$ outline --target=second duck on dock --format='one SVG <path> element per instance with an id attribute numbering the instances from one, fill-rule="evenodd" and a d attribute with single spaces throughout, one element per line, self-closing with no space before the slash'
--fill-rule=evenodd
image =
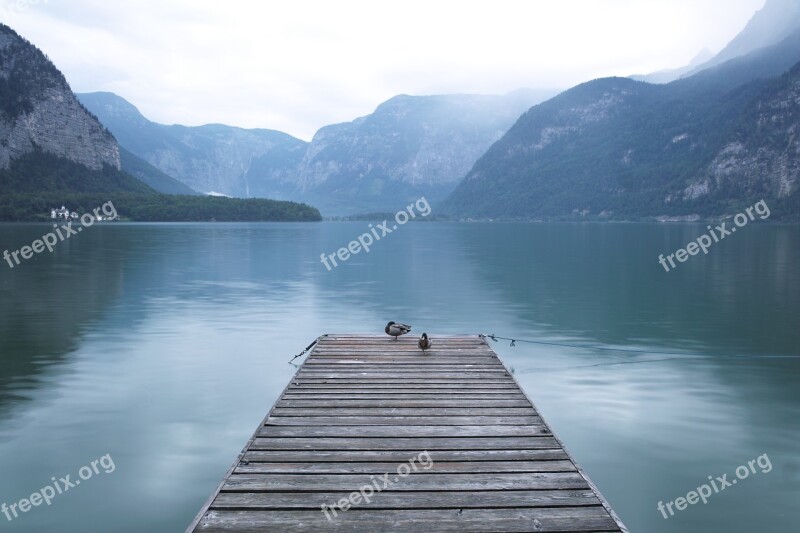
<path id="1" fill-rule="evenodd" d="M 423 332 L 418 342 L 418 345 L 423 351 L 424 352 L 431 347 L 432 343 L 432 342 L 428 336 L 427 333 Z"/>

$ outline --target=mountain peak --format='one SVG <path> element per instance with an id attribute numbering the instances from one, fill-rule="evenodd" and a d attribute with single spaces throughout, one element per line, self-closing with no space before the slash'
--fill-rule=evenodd
<path id="1" fill-rule="evenodd" d="M 88 108 L 98 115 L 113 117 L 117 119 L 141 124 L 148 121 L 141 113 L 137 107 L 124 98 L 112 92 L 94 92 L 92 93 L 82 93 L 77 95 L 78 99 Z M 98 108 L 102 108 L 103 112 L 98 112 Z"/>
<path id="2" fill-rule="evenodd" d="M 774 45 L 784 40 L 800 28 L 800 0 L 767 0 L 764 6 L 754 14 L 742 31 L 734 37 L 720 53 L 689 72 L 686 76 L 690 76 L 700 71 L 723 63 L 729 60 L 742 56 L 759 49 Z"/>

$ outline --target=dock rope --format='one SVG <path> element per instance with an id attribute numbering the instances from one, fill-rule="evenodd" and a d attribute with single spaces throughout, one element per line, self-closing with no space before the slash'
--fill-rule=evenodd
<path id="1" fill-rule="evenodd" d="M 511 341 L 509 346 L 515 347 L 517 342 L 532 344 L 575 348 L 606 351 L 634 353 L 641 354 L 673 356 L 678 356 L 675 358 L 704 358 L 709 356 L 707 355 L 694 353 L 680 352 L 664 352 L 648 350 L 642 350 L 626 348 L 616 348 L 604 346 L 590 345 L 584 345 L 532 340 L 506 337 L 499 336 L 494 334 L 479 334 L 479 338 L 490 339 L 495 342 L 502 340 Z M 746 359 L 756 358 L 789 359 L 800 358 L 800 355 L 714 355 L 714 357 L 745 358 Z"/>
<path id="2" fill-rule="evenodd" d="M 317 344 L 319 340 L 328 335 L 320 335 L 322 336 L 318 337 L 299 353 L 293 357 L 293 358 L 288 361 L 289 364 L 292 364 L 294 360 L 306 354 L 313 346 Z"/>

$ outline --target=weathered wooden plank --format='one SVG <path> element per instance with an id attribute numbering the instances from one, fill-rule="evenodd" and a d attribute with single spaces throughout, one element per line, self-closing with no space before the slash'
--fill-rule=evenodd
<path id="1" fill-rule="evenodd" d="M 370 438 L 344 437 L 323 438 L 317 437 L 297 437 L 271 438 L 257 437 L 253 442 L 251 450 L 368 450 L 372 451 L 385 450 L 408 450 L 416 452 L 439 450 L 520 450 L 550 449 L 561 447 L 553 436 L 540 436 L 538 437 L 505 437 L 485 438 L 451 437 Z"/>
<path id="2" fill-rule="evenodd" d="M 600 532 L 621 531 L 603 507 L 592 507 L 490 509 L 463 509 L 444 511 L 440 509 L 386 510 L 365 510 L 344 512 L 329 521 L 322 511 L 226 511 L 216 510 L 204 517 L 198 526 L 198 531 L 253 533 L 267 531 L 365 531 L 374 532 L 393 531 L 415 533 L 446 532 L 531 532 Z"/>
<path id="3" fill-rule="evenodd" d="M 439 393 L 454 394 L 478 393 L 489 394 L 523 394 L 519 389 L 504 387 L 498 387 L 494 385 L 504 385 L 508 383 L 495 381 L 491 383 L 485 383 L 480 380 L 470 381 L 461 381 L 449 380 L 445 381 L 433 380 L 421 380 L 407 381 L 400 379 L 393 382 L 373 383 L 363 380 L 351 383 L 340 383 L 338 388 L 344 388 L 345 391 L 356 391 L 364 394 L 395 393 L 419 393 L 435 388 Z M 336 392 L 337 388 L 329 388 L 331 381 L 315 383 L 309 383 L 305 380 L 292 383 L 286 394 L 298 394 L 322 391 Z M 344 385 L 357 385 L 348 389 Z M 441 387 L 448 384 L 450 387 Z"/>
<path id="4" fill-rule="evenodd" d="M 316 350 L 312 358 L 322 358 L 331 356 L 368 354 L 378 356 L 409 357 L 433 359 L 437 358 L 452 357 L 485 357 L 490 356 L 494 353 L 488 348 L 483 347 L 457 347 L 443 348 L 445 347 L 432 348 L 424 353 L 416 346 L 399 346 L 398 348 L 388 349 L 386 347 L 374 346 L 373 347 L 365 346 L 363 347 L 337 348 L 328 348 L 322 347 Z"/>
<path id="5" fill-rule="evenodd" d="M 409 373 L 459 373 L 463 372 L 506 373 L 505 369 L 501 366 L 493 365 L 472 365 L 468 368 L 464 365 L 424 364 L 396 364 L 390 365 L 367 363 L 340 363 L 342 364 L 310 365 L 300 370 L 300 374 L 307 373 L 321 373 L 325 372 L 342 374 L 343 373 L 398 373 L 402 374 Z"/>
<path id="6" fill-rule="evenodd" d="M 486 355 L 494 352 L 487 346 L 462 344 L 454 345 L 440 344 L 423 353 L 415 344 L 401 343 L 393 344 L 388 347 L 384 344 L 367 344 L 340 346 L 320 345 L 314 352 L 313 357 L 321 357 L 332 354 L 353 353 L 374 353 L 382 355 L 410 355 L 422 357 L 434 357 L 438 355 L 448 355 L 461 354 L 465 356 L 476 355 Z"/>
<path id="7" fill-rule="evenodd" d="M 426 386 L 430 386 L 431 382 L 439 382 L 438 388 L 479 388 L 510 389 L 519 390 L 511 380 L 503 379 L 477 383 L 471 381 L 467 382 L 460 382 L 452 380 L 430 379 L 416 380 L 398 380 L 393 384 L 388 384 L 384 382 L 378 383 L 365 383 L 364 380 L 357 380 L 352 383 L 336 381 L 337 380 L 321 380 L 321 383 L 316 383 L 319 379 L 307 380 L 308 382 L 302 383 L 302 387 L 315 388 L 321 387 L 334 388 L 350 388 L 347 386 L 354 386 L 354 388 L 364 388 L 377 389 L 389 387 L 400 388 L 417 388 Z M 290 382 L 290 388 L 298 388 L 303 380 L 297 379 Z"/>
<path id="8" fill-rule="evenodd" d="M 378 398 L 374 399 L 366 398 L 360 399 L 349 397 L 343 398 L 319 397 L 315 398 L 282 399 L 277 402 L 277 407 L 306 407 L 310 408 L 319 407 L 350 407 L 401 408 L 405 407 L 412 408 L 458 408 L 507 407 L 512 408 L 531 407 L 527 399 L 496 399 L 489 396 L 471 399 L 455 399 L 444 396 L 440 396 L 429 398 L 421 398 L 404 396 L 400 398 Z"/>
<path id="9" fill-rule="evenodd" d="M 376 493 L 368 503 L 362 500 L 357 509 L 457 509 L 480 508 L 484 509 L 524 507 L 564 507 L 597 506 L 597 501 L 593 491 L 574 489 L 573 490 L 469 491 L 405 492 L 386 492 Z M 321 503 L 332 504 L 350 496 L 345 492 L 324 492 L 308 493 L 290 492 L 282 493 L 276 492 L 262 493 L 221 492 L 211 508 L 224 510 L 271 509 L 281 510 L 296 509 L 307 509 L 321 512 Z"/>
<path id="10" fill-rule="evenodd" d="M 394 416 L 424 416 L 428 417 L 451 416 L 471 417 L 478 416 L 532 416 L 536 413 L 525 407 L 507 408 L 466 408 L 462 407 L 450 408 L 428 408 L 424 409 L 414 408 L 382 408 L 368 407 L 352 408 L 330 407 L 321 403 L 318 407 L 310 408 L 300 408 L 276 407 L 273 411 L 273 416 L 280 417 L 338 416 L 373 416 L 377 417 Z"/>
<path id="11" fill-rule="evenodd" d="M 526 396 L 518 390 L 498 389 L 468 389 L 458 390 L 444 389 L 440 391 L 433 392 L 415 387 L 413 389 L 396 392 L 389 390 L 374 391 L 370 390 L 365 391 L 353 389 L 347 392 L 338 391 L 334 389 L 329 391 L 320 391 L 301 389 L 288 389 L 284 397 L 287 399 L 292 396 L 312 396 L 316 394 L 326 394 L 342 396 L 349 396 L 350 394 L 371 397 L 377 399 L 384 399 L 390 396 L 407 397 L 410 399 L 421 396 L 429 396 L 432 398 L 444 396 L 448 396 L 454 399 L 459 398 L 484 398 L 488 400 L 494 397 L 501 399 L 505 398 L 514 399 L 518 399 Z"/>
<path id="12" fill-rule="evenodd" d="M 501 365 L 488 364 L 462 365 L 450 365 L 427 362 L 422 365 L 412 364 L 395 364 L 390 366 L 383 364 L 361 363 L 322 364 L 302 366 L 298 374 L 309 373 L 321 373 L 325 372 L 338 374 L 347 373 L 386 373 L 390 374 L 399 373 L 434 373 L 438 374 L 443 373 L 481 372 L 486 373 L 506 373 L 506 369 Z"/>
<path id="13" fill-rule="evenodd" d="M 293 381 L 300 379 L 357 380 L 373 380 L 377 382 L 409 380 L 426 382 L 433 381 L 452 382 L 465 381 L 475 379 L 475 375 L 462 376 L 459 372 L 457 367 L 453 367 L 454 370 L 429 372 L 418 368 L 413 372 L 408 372 L 400 376 L 389 369 L 382 371 L 362 371 L 340 372 L 306 371 L 300 370 Z M 499 371 L 490 371 L 485 378 L 492 381 L 508 383 L 509 374 Z M 335 376 L 325 378 L 324 374 L 332 374 Z"/>
<path id="14" fill-rule="evenodd" d="M 237 474 L 358 474 L 363 473 L 381 475 L 387 472 L 395 472 L 398 467 L 398 463 L 382 463 L 376 462 L 354 463 L 350 462 L 340 463 L 328 463 L 301 462 L 297 463 L 255 463 L 241 464 L 233 472 Z M 503 473 L 515 472 L 526 473 L 557 472 L 575 472 L 576 468 L 569 460 L 555 461 L 526 461 L 452 462 L 437 462 L 432 460 L 421 466 L 417 460 L 416 466 L 420 472 L 435 473 Z M 401 464 L 415 457 L 410 455 Z"/>
<path id="15" fill-rule="evenodd" d="M 327 462 L 350 463 L 377 462 L 389 462 L 397 464 L 407 461 L 411 456 L 408 451 L 397 450 L 371 451 L 364 450 L 358 451 L 291 450 L 281 451 L 276 450 L 262 451 L 251 451 L 245 453 L 242 459 L 248 463 L 265 462 Z M 492 450 L 432 450 L 427 452 L 433 463 L 478 461 L 482 462 L 495 461 L 532 461 L 569 460 L 568 455 L 561 449 Z"/>
<path id="16" fill-rule="evenodd" d="M 496 357 L 491 355 L 481 356 L 455 356 L 434 358 L 427 356 L 385 356 L 373 355 L 369 356 L 359 355 L 336 355 L 310 358 L 303 364 L 308 368 L 327 365 L 352 364 L 350 365 L 365 364 L 406 365 L 440 365 L 445 366 L 472 365 L 503 365 Z"/>
<path id="17" fill-rule="evenodd" d="M 354 402 L 363 401 L 372 402 L 365 405 L 378 407 L 384 405 L 388 405 L 393 402 L 399 406 L 408 406 L 423 405 L 431 407 L 444 406 L 449 402 L 458 407 L 465 406 L 472 402 L 477 406 L 524 406 L 525 399 L 517 394 L 511 395 L 477 394 L 443 394 L 433 393 L 429 394 L 415 393 L 386 394 L 372 396 L 361 394 L 335 394 L 331 393 L 315 394 L 301 393 L 303 394 L 286 394 L 281 401 L 305 401 L 328 402 L 350 401 Z M 327 405 L 334 406 L 333 402 Z M 493 402 L 487 404 L 482 402 Z"/>
<path id="18" fill-rule="evenodd" d="M 418 471 L 403 478 L 395 472 L 379 480 L 381 490 L 402 491 L 435 490 L 446 487 L 450 490 L 535 490 L 558 489 L 589 489 L 586 480 L 577 472 L 519 473 L 503 473 L 433 474 Z M 314 475 L 294 474 L 232 474 L 223 486 L 223 491 L 242 491 L 246 492 L 303 490 L 355 492 L 365 485 L 373 484 L 378 478 L 368 474 L 343 474 L 339 475 L 325 474 Z"/>
<path id="19" fill-rule="evenodd" d="M 314 351 L 314 355 L 327 350 L 370 349 L 375 349 L 393 353 L 405 350 L 413 351 L 416 353 L 422 353 L 418 346 L 416 337 L 403 337 L 400 341 L 396 341 L 389 339 L 382 339 L 376 342 L 349 342 L 327 343 L 319 343 L 317 350 Z M 444 341 L 434 345 L 429 354 L 434 350 L 443 351 L 461 349 L 484 350 L 491 349 L 485 344 L 476 343 L 470 342 Z"/>
<path id="20" fill-rule="evenodd" d="M 539 416 L 440 416 L 432 417 L 419 412 L 414 416 L 388 416 L 384 415 L 366 416 L 296 416 L 292 417 L 278 416 L 271 416 L 266 424 L 270 426 L 357 426 L 376 425 L 397 427 L 402 426 L 462 426 L 471 425 L 476 426 L 539 425 L 543 424 Z"/>
<path id="21" fill-rule="evenodd" d="M 407 437 L 514 437 L 550 435 L 549 429 L 543 425 L 509 426 L 435 426 L 431 425 L 407 426 L 316 426 L 274 426 L 264 425 L 258 432 L 259 437 L 394 437 L 398 438 Z"/>
<path id="22" fill-rule="evenodd" d="M 421 368 L 432 368 L 441 367 L 458 368 L 462 365 L 497 367 L 498 360 L 489 357 L 455 358 L 439 358 L 435 360 L 427 358 L 412 357 L 396 358 L 382 358 L 378 356 L 351 356 L 345 356 L 318 358 L 308 361 L 304 367 L 310 369 L 328 366 L 340 367 L 340 365 L 348 365 L 354 367 L 361 365 L 382 365 L 390 369 L 417 366 Z"/>
<path id="23" fill-rule="evenodd" d="M 407 391 L 414 392 L 434 389 L 438 391 L 455 393 L 463 391 L 496 392 L 515 392 L 519 390 L 509 384 L 491 384 L 480 383 L 458 384 L 443 384 L 425 385 L 401 383 L 388 386 L 384 385 L 362 384 L 347 384 L 322 383 L 318 384 L 290 385 L 286 392 L 325 391 L 337 391 L 335 390 L 370 392 L 400 392 Z"/>

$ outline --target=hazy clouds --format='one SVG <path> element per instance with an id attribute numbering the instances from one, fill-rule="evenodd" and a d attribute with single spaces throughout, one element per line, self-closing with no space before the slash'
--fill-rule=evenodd
<path id="1" fill-rule="evenodd" d="M 372 111 L 378 103 L 396 94 L 473 93 L 505 93 L 521 87 L 564 88 L 596 77 L 642 73 L 684 65 L 705 46 L 717 53 L 763 5 L 765 0 L 613 0 L 369 1 L 121 0 L 0 0 L 0 18 L 51 56 L 77 92 L 105 90 L 121 94 L 157 122 L 193 125 L 215 122 L 241 126 L 279 129 L 308 140 L 321 125 L 349 120 Z"/>

